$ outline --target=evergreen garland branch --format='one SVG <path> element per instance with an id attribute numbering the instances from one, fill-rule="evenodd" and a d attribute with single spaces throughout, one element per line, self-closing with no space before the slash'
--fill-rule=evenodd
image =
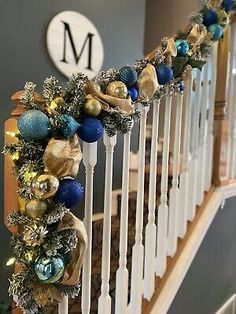
<path id="1" fill-rule="evenodd" d="M 7 221 L 8 226 L 13 227 L 18 225 L 22 225 L 27 224 L 33 221 L 32 220 L 29 216 L 28 216 L 24 214 L 19 211 L 14 211 L 8 216 Z"/>
<path id="2" fill-rule="evenodd" d="M 43 87 L 43 95 L 47 102 L 49 102 L 49 103 L 55 98 L 62 95 L 63 92 L 62 87 L 59 81 L 59 80 L 52 76 L 50 77 L 45 79 Z"/>
<path id="3" fill-rule="evenodd" d="M 80 291 L 81 285 L 79 284 L 71 286 L 65 285 L 59 283 L 57 284 L 56 285 L 57 289 L 63 293 L 63 295 L 67 296 L 71 298 L 74 298 L 78 296 Z"/>
<path id="4" fill-rule="evenodd" d="M 35 105 L 34 98 L 34 91 L 36 86 L 37 85 L 32 82 L 26 82 L 24 89 L 25 91 L 24 95 L 22 97 L 22 101 L 24 105 L 25 105 L 28 110 L 33 109 L 38 109 L 38 107 L 36 103 Z"/>
<path id="5" fill-rule="evenodd" d="M 60 221 L 61 221 L 65 214 L 69 212 L 69 208 L 68 210 L 63 204 L 55 204 L 53 208 L 44 216 L 44 223 L 51 225 L 56 223 Z"/>

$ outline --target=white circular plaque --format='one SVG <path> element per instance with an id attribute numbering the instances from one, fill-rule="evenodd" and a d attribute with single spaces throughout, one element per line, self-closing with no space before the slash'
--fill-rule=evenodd
<path id="1" fill-rule="evenodd" d="M 63 73 L 66 77 L 70 77 L 73 73 L 81 72 L 88 76 L 91 79 L 101 70 L 104 58 L 104 50 L 102 41 L 98 31 L 91 21 L 82 14 L 72 11 L 64 11 L 55 16 L 50 23 L 47 30 L 47 46 L 49 54 L 53 62 L 59 71 Z"/>

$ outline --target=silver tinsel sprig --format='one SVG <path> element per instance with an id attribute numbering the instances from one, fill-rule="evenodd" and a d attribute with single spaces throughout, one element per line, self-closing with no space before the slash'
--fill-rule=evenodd
<path id="1" fill-rule="evenodd" d="M 175 84 L 173 81 L 172 83 L 165 85 L 161 85 L 159 89 L 155 92 L 154 97 L 154 98 L 159 99 L 160 99 L 165 96 L 171 96 L 175 91 Z"/>
<path id="2" fill-rule="evenodd" d="M 11 246 L 13 247 L 13 251 L 14 255 L 18 262 L 25 262 L 25 258 L 26 246 L 24 242 L 22 240 L 18 234 L 11 236 Z"/>
<path id="3" fill-rule="evenodd" d="M 63 251 L 62 255 L 66 254 L 76 248 L 78 241 L 77 234 L 76 236 L 76 231 L 72 229 L 67 229 L 59 232 L 59 234 L 61 237 L 61 241 L 63 249 Z"/>
<path id="4" fill-rule="evenodd" d="M 44 216 L 44 222 L 49 225 L 51 225 L 60 221 L 61 221 L 65 214 L 69 212 L 69 208 L 68 210 L 63 204 L 56 204 L 54 208 L 49 211 L 49 213 Z"/>
<path id="5" fill-rule="evenodd" d="M 110 69 L 107 71 L 102 71 L 94 78 L 94 82 L 97 84 L 101 87 L 102 91 L 105 91 L 107 87 L 109 84 L 110 83 L 119 79 L 119 71 L 115 69 Z"/>
<path id="6" fill-rule="evenodd" d="M 139 61 L 138 59 L 134 65 L 134 68 L 137 72 L 139 75 L 145 67 L 146 67 L 149 62 L 147 59 L 140 59 Z"/>
<path id="7" fill-rule="evenodd" d="M 21 198 L 28 199 L 32 199 L 34 195 L 32 191 L 31 187 L 22 185 L 17 189 L 17 192 Z"/>
<path id="8" fill-rule="evenodd" d="M 66 296 L 71 297 L 69 298 L 74 298 L 78 296 L 79 294 L 81 285 L 79 284 L 71 286 L 60 284 L 55 284 L 56 288 L 60 291 Z"/>
<path id="9" fill-rule="evenodd" d="M 8 293 L 9 291 L 9 295 L 14 296 L 18 296 L 22 295 L 27 292 L 29 292 L 30 293 L 28 285 L 34 277 L 33 272 L 31 268 L 29 268 L 24 270 L 23 270 L 20 272 L 12 275 L 12 278 L 10 279 L 9 280 L 10 283 Z"/>
<path id="10" fill-rule="evenodd" d="M 38 109 L 37 103 L 36 105 L 34 102 L 34 91 L 36 86 L 37 85 L 32 82 L 26 82 L 26 83 L 24 87 L 24 95 L 23 95 L 21 100 L 28 110 L 33 109 Z"/>
<path id="11" fill-rule="evenodd" d="M 189 17 L 190 23 L 193 24 L 202 24 L 203 22 L 203 14 L 201 13 L 191 13 Z"/>
<path id="12" fill-rule="evenodd" d="M 54 77 L 51 76 L 51 77 L 45 79 L 43 86 L 43 95 L 46 100 L 50 103 L 53 99 L 61 95 L 63 91 L 62 92 L 62 87 L 59 81 L 59 80 Z"/>
<path id="13" fill-rule="evenodd" d="M 48 237 L 46 238 L 44 243 L 43 245 L 43 249 L 45 252 L 47 256 L 53 256 L 58 255 L 60 250 L 63 248 L 62 237 L 59 233 L 55 231 L 55 232 L 50 233 Z"/>
<path id="14" fill-rule="evenodd" d="M 19 225 L 22 225 L 27 224 L 32 222 L 32 219 L 28 216 L 24 214 L 19 211 L 14 211 L 8 216 L 7 220 L 7 224 L 12 227 Z"/>

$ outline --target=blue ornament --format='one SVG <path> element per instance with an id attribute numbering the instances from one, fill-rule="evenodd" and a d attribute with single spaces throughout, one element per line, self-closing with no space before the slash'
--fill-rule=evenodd
<path id="1" fill-rule="evenodd" d="M 184 92 L 185 88 L 185 84 L 184 81 L 180 81 L 182 82 L 179 82 L 179 90 L 180 92 Z"/>
<path id="2" fill-rule="evenodd" d="M 84 190 L 81 184 L 72 179 L 65 179 L 60 181 L 59 187 L 56 193 L 53 198 L 54 202 L 58 204 L 59 203 L 64 203 L 66 208 L 71 208 L 78 204 L 82 199 L 83 198 Z"/>
<path id="3" fill-rule="evenodd" d="M 129 66 L 125 66 L 121 68 L 119 72 L 120 78 L 120 80 L 124 83 L 129 87 L 134 85 L 137 81 L 138 75 L 135 69 Z"/>
<path id="4" fill-rule="evenodd" d="M 69 138 L 74 136 L 79 126 L 79 124 L 72 116 L 65 114 L 64 113 L 61 117 L 61 130 L 64 137 Z"/>
<path id="5" fill-rule="evenodd" d="M 45 283 L 54 283 L 58 281 L 63 276 L 65 268 L 64 260 L 61 256 L 57 255 L 57 256 L 48 257 L 48 256 L 38 258 L 35 262 L 34 268 L 37 276 L 39 280 Z"/>
<path id="6" fill-rule="evenodd" d="M 39 110 L 28 110 L 21 115 L 17 123 L 18 128 L 20 132 L 20 135 L 27 141 L 38 141 L 46 139 L 49 135 L 51 126 L 50 121 L 46 114 Z"/>
<path id="7" fill-rule="evenodd" d="M 183 57 L 187 55 L 189 51 L 189 45 L 187 41 L 186 40 L 178 39 L 175 42 L 175 43 L 177 51 L 177 55 Z"/>
<path id="8" fill-rule="evenodd" d="M 103 128 L 102 124 L 98 119 L 90 117 L 85 117 L 87 118 L 83 118 L 80 122 L 80 125 L 77 131 L 78 134 L 81 139 L 85 142 L 90 143 L 98 141 L 102 136 L 103 134 Z"/>
<path id="9" fill-rule="evenodd" d="M 217 23 L 217 18 L 218 20 L 216 12 L 210 9 L 208 9 L 203 15 L 203 24 L 207 27 L 213 24 Z"/>
<path id="10" fill-rule="evenodd" d="M 128 93 L 130 96 L 133 102 L 137 101 L 139 94 L 138 90 L 136 89 L 138 88 L 133 87 L 129 87 L 128 89 Z"/>
<path id="11" fill-rule="evenodd" d="M 236 1 L 234 0 L 224 0 L 222 5 L 226 12 L 233 10 L 234 6 L 236 5 Z"/>
<path id="12" fill-rule="evenodd" d="M 223 27 L 221 25 L 217 24 L 212 24 L 214 25 L 210 25 L 208 29 L 208 31 L 212 33 L 212 39 L 213 41 L 217 41 L 222 37 L 223 33 Z"/>
<path id="13" fill-rule="evenodd" d="M 156 68 L 157 75 L 159 84 L 162 85 L 164 85 L 172 81 L 174 77 L 173 75 L 173 71 L 171 67 L 165 64 L 159 64 Z"/>

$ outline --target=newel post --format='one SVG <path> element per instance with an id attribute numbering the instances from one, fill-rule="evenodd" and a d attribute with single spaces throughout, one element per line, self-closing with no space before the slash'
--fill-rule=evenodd
<path id="1" fill-rule="evenodd" d="M 216 186 L 221 186 L 222 182 L 228 179 L 226 176 L 227 147 L 227 143 L 228 121 L 226 120 L 227 100 L 227 89 L 228 67 L 229 45 L 229 28 L 227 28 L 224 33 L 224 37 L 219 41 L 217 63 L 217 73 L 216 86 L 215 103 L 214 126 L 214 142 L 213 165 L 213 184 Z"/>

